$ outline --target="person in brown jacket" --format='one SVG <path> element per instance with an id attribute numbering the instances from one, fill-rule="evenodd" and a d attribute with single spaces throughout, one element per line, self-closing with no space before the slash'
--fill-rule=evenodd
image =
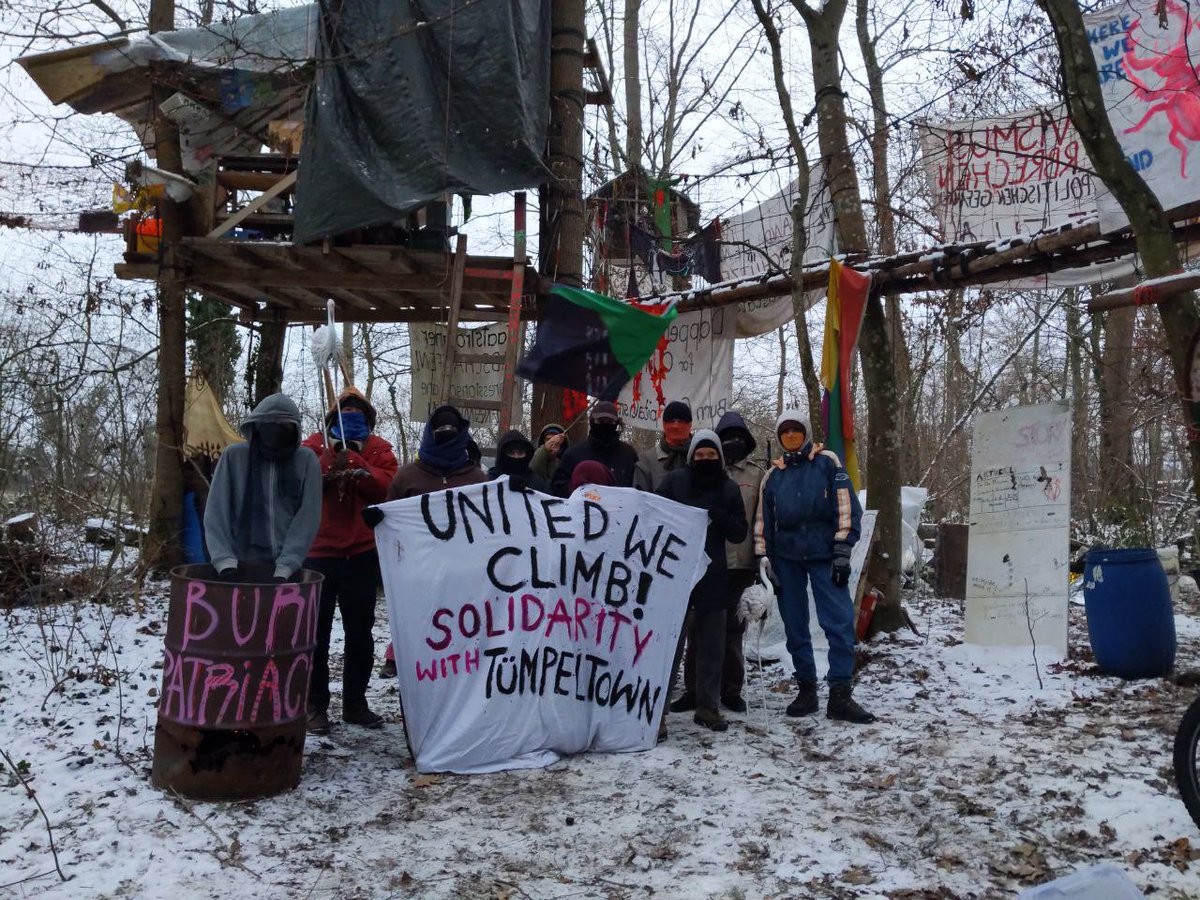
<path id="1" fill-rule="evenodd" d="M 392 481 L 386 496 L 387 501 L 412 497 L 447 489 L 485 482 L 489 480 L 487 473 L 470 458 L 469 447 L 471 440 L 468 420 L 452 405 L 444 405 L 435 410 L 426 424 L 416 460 L 401 467 Z M 396 676 L 394 649 L 390 643 L 379 675 L 386 678 Z"/>

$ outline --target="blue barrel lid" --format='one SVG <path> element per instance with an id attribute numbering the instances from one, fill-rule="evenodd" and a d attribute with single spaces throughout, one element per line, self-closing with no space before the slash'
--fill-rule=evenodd
<path id="1" fill-rule="evenodd" d="M 1088 551 L 1086 558 L 1086 566 L 1091 566 L 1097 564 L 1107 565 L 1141 563 L 1158 560 L 1157 550 L 1150 548 L 1099 548 Z"/>

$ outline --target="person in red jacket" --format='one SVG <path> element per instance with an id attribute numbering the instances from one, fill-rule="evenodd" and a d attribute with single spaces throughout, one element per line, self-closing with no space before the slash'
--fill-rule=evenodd
<path id="1" fill-rule="evenodd" d="M 382 502 L 399 467 L 391 445 L 374 433 L 377 412 L 357 388 L 347 386 L 325 418 L 329 444 L 322 432 L 314 433 L 303 443 L 319 457 L 323 481 L 322 523 L 304 566 L 324 574 L 309 696 L 309 733 L 329 733 L 329 646 L 335 610 L 340 609 L 345 640 L 342 716 L 343 722 L 378 729 L 384 720 L 370 709 L 365 696 L 373 664 L 375 607 L 380 573 L 373 531 L 360 516 L 366 506 Z"/>

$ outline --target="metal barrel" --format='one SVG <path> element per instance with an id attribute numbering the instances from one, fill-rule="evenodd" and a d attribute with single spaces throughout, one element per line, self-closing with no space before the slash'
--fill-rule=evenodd
<path id="1" fill-rule="evenodd" d="M 272 584 L 270 568 L 248 572 L 246 582 L 219 581 L 210 564 L 195 564 L 173 568 L 152 771 L 153 785 L 198 799 L 229 800 L 272 796 L 299 784 L 307 722 L 307 705 L 312 656 L 316 641 L 322 574 L 305 568 L 294 583 Z"/>

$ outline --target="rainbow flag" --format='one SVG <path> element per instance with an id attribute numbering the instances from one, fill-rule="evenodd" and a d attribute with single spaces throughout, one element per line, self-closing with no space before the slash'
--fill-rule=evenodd
<path id="1" fill-rule="evenodd" d="M 826 437 L 826 448 L 836 453 L 842 461 L 856 491 L 862 488 L 862 479 L 858 468 L 853 417 L 853 401 L 850 389 L 852 360 L 862 323 L 871 282 L 871 276 L 846 267 L 837 260 L 831 260 L 821 367 L 822 399 L 822 420 Z"/>

